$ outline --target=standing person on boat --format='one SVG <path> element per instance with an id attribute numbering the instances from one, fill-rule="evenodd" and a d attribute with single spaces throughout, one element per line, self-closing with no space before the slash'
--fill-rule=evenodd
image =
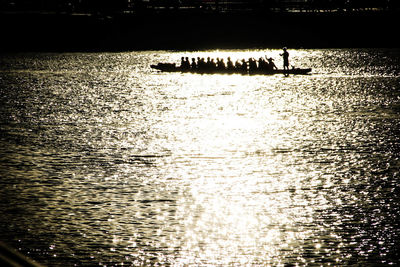
<path id="1" fill-rule="evenodd" d="M 283 57 L 283 66 L 284 70 L 289 70 L 289 52 L 288 54 L 287 49 L 285 46 L 283 49 L 283 53 L 279 55 Z"/>

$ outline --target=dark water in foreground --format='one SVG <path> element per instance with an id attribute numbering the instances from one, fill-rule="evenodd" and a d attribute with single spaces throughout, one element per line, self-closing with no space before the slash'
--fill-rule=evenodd
<path id="1" fill-rule="evenodd" d="M 244 57 L 269 55 L 278 59 L 279 50 L 215 51 L 195 53 L 157 51 L 153 52 L 65 54 L 16 54 L 0 56 L 0 238 L 40 262 L 49 266 L 94 265 L 235 265 L 358 265 L 363 266 L 400 264 L 400 184 L 400 50 L 334 50 L 290 50 L 295 65 L 314 68 L 310 76 L 257 76 L 154 73 L 148 64 L 164 61 L 179 62 L 180 56 Z"/>

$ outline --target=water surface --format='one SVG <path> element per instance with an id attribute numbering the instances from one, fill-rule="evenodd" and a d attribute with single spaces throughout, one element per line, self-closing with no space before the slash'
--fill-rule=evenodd
<path id="1" fill-rule="evenodd" d="M 159 51 L 116 53 L 27 54 L 0 55 L 0 238 L 40 262 L 49 266 L 142 265 L 204 266 L 285 265 L 376 265 L 399 264 L 400 214 L 399 187 L 400 147 L 400 50 L 335 50 L 289 50 L 293 65 L 313 68 L 313 74 L 304 76 L 282 76 L 203 75 L 186 73 L 157 73 L 148 66 L 161 61 L 179 62 L 181 56 L 230 57 L 234 60 L 267 55 L 275 58 L 278 66 L 282 64 L 278 50 L 249 50 L 186 52 Z"/>

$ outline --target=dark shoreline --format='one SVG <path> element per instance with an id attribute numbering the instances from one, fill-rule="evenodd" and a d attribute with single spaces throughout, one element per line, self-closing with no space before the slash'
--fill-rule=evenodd
<path id="1" fill-rule="evenodd" d="M 0 23 L 4 26 L 0 46 L 0 52 L 53 52 L 108 51 L 161 50 L 190 50 L 223 49 L 278 48 L 285 46 L 296 48 L 400 48 L 400 42 L 396 35 L 396 26 L 398 22 L 399 12 L 382 12 L 344 13 L 315 12 L 311 13 L 300 12 L 296 13 L 245 13 L 223 14 L 174 13 L 137 15 L 120 15 L 111 17 L 80 14 L 4 13 L 0 14 Z"/>

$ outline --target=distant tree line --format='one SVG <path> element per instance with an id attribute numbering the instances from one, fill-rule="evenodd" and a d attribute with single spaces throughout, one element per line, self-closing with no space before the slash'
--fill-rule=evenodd
<path id="1" fill-rule="evenodd" d="M 72 13 L 108 14 L 115 13 L 128 13 L 178 11 L 186 11 L 195 10 L 205 12 L 230 12 L 251 11 L 288 12 L 350 12 L 368 10 L 374 11 L 383 10 L 400 10 L 400 0 L 0 0 L 0 9 L 4 12 L 49 12 Z"/>

